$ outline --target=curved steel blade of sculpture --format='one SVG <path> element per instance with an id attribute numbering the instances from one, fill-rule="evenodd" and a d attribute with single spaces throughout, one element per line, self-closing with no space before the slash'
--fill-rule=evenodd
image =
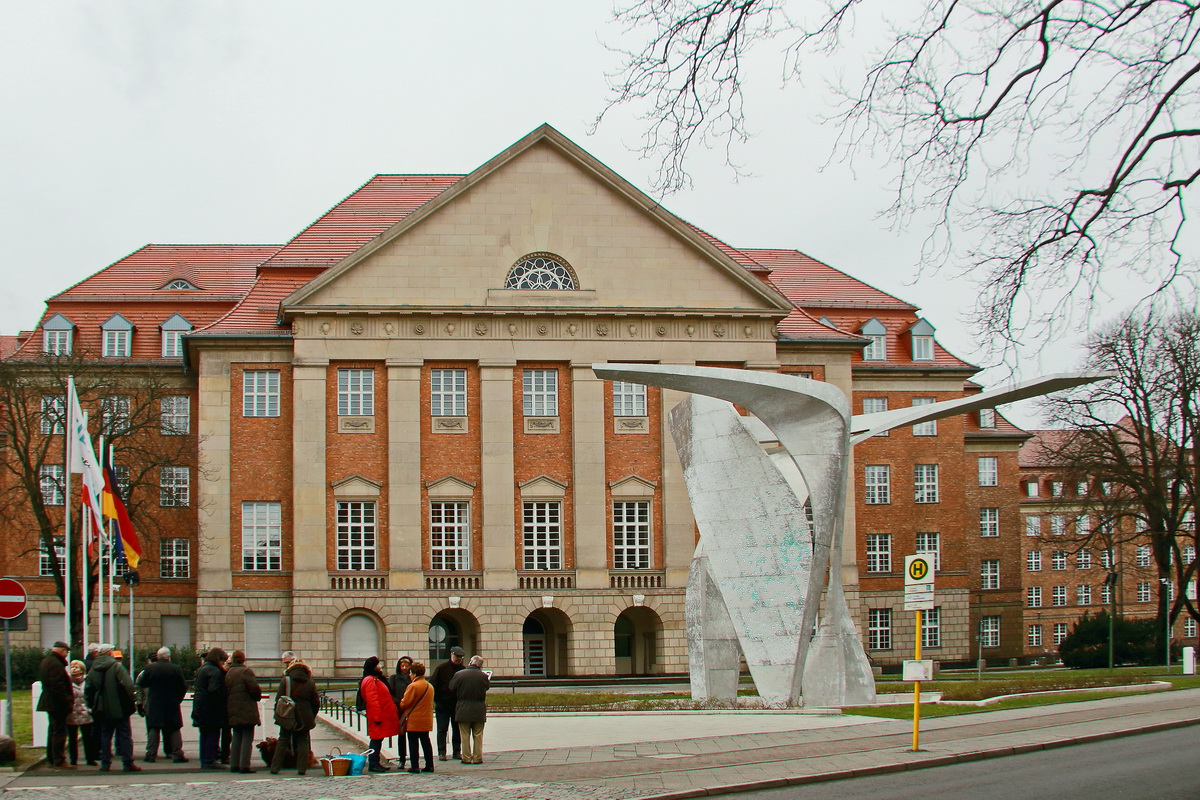
<path id="1" fill-rule="evenodd" d="M 815 620 L 828 558 L 828 547 L 815 547 L 802 500 L 729 403 L 694 393 L 670 411 L 670 428 L 680 456 L 692 508 L 701 536 L 691 568 L 686 606 L 694 699 L 733 703 L 736 698 L 739 647 L 746 659 L 762 702 L 771 708 L 796 704 L 799 685 L 796 667 L 804 655 Z"/>

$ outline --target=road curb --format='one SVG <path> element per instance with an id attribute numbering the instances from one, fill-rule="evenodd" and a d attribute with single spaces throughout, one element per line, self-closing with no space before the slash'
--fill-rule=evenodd
<path id="1" fill-rule="evenodd" d="M 1134 735 L 1158 732 L 1200 725 L 1200 717 L 1193 719 L 1159 723 L 1133 729 L 1084 735 L 1052 742 L 995 748 L 951 755 L 933 757 L 912 763 L 897 762 L 871 767 L 835 771 L 812 775 L 797 776 L 638 796 L 626 800 L 681 800 L 779 788 L 924 769 L 996 758 L 1109 740 Z"/>

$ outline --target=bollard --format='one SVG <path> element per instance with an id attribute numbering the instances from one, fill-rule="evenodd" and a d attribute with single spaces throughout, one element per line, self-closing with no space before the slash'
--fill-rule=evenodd
<path id="1" fill-rule="evenodd" d="M 1191 646 L 1183 647 L 1183 673 L 1186 675 L 1194 675 L 1196 671 L 1196 666 L 1195 647 Z"/>
<path id="2" fill-rule="evenodd" d="M 42 686 L 39 680 L 31 685 L 31 692 L 32 740 L 33 747 L 46 747 L 48 734 L 48 715 L 44 712 L 37 712 L 37 708 L 42 690 Z"/>
<path id="3" fill-rule="evenodd" d="M 0 735 L 12 737 L 12 732 L 9 728 L 9 724 L 11 720 L 9 713 L 8 704 L 8 700 L 0 700 Z"/>

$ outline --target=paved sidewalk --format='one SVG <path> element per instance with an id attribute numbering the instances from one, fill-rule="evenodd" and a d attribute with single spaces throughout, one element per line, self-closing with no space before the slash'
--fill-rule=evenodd
<path id="1" fill-rule="evenodd" d="M 1200 689 L 932 719 L 922 721 L 921 752 L 911 753 L 911 723 L 862 717 L 789 712 L 648 712 L 640 714 L 551 715 L 491 715 L 485 733 L 485 764 L 480 767 L 437 761 L 435 774 L 390 773 L 357 778 L 295 777 L 180 771 L 196 765 L 153 764 L 136 774 L 34 770 L 11 779 L 5 791 L 16 800 L 110 800 L 115 791 L 128 800 L 207 800 L 218 791 L 224 800 L 396 800 L 419 797 L 483 797 L 501 800 L 631 800 L 636 797 L 668 800 L 925 767 L 1000 756 L 1152 730 L 1200 724 Z M 320 728 L 318 752 L 340 741 L 343 750 L 355 747 L 328 729 Z M 194 755 L 194 730 L 188 753 Z"/>

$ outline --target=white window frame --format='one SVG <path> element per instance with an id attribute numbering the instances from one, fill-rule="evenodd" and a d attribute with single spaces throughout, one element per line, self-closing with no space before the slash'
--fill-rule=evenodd
<path id="1" fill-rule="evenodd" d="M 127 432 L 129 428 L 131 415 L 131 400 L 129 396 L 121 395 L 110 395 L 101 398 L 101 431 L 107 435 L 120 434 Z"/>
<path id="2" fill-rule="evenodd" d="M 467 370 L 463 368 L 436 368 L 430 370 L 430 416 L 435 417 L 459 417 L 466 416 L 468 412 Z"/>
<path id="3" fill-rule="evenodd" d="M 106 328 L 102 330 L 102 358 L 129 358 L 131 350 L 131 338 L 132 330 L 128 329 Z"/>
<path id="4" fill-rule="evenodd" d="M 469 501 L 459 500 L 430 500 L 430 553 L 432 570 L 471 570 L 471 521 Z"/>
<path id="5" fill-rule="evenodd" d="M 933 555 L 934 567 L 935 572 L 941 570 L 940 557 L 940 533 L 936 532 L 917 532 L 915 540 L 915 554 L 920 555 Z"/>
<path id="6" fill-rule="evenodd" d="M 66 395 L 43 395 L 41 401 L 40 433 L 44 435 L 60 435 L 65 433 L 66 421 Z"/>
<path id="7" fill-rule="evenodd" d="M 1197 638 L 1198 626 L 1197 620 L 1189 616 L 1185 616 L 1184 621 L 1184 638 Z"/>
<path id="8" fill-rule="evenodd" d="M 647 417 L 647 390 L 645 385 L 621 381 L 612 381 L 612 401 L 614 417 Z"/>
<path id="9" fill-rule="evenodd" d="M 1100 604 L 1104 606 L 1108 606 L 1112 604 L 1113 600 L 1113 590 L 1111 584 L 1106 582 L 1101 584 L 1100 585 Z"/>
<path id="10" fill-rule="evenodd" d="M 887 360 L 886 332 L 883 334 L 861 334 L 867 337 L 869 341 L 863 351 L 863 360 L 871 362 L 881 362 Z"/>
<path id="11" fill-rule="evenodd" d="M 1061 644 L 1069 634 L 1069 627 L 1067 623 L 1054 623 L 1053 632 L 1053 644 L 1056 646 Z"/>
<path id="12" fill-rule="evenodd" d="M 922 643 L 922 648 L 938 648 L 941 646 L 940 637 L 940 613 L 941 607 L 939 606 L 927 610 L 922 615 L 922 623 L 921 627 Z"/>
<path id="13" fill-rule="evenodd" d="M 983 616 L 980 620 L 980 646 L 984 648 L 996 648 L 1000 647 L 1001 637 L 1001 617 L 997 615 Z"/>
<path id="14" fill-rule="evenodd" d="M 892 608 L 870 608 L 868 612 L 868 631 L 867 642 L 869 650 L 892 650 Z"/>
<path id="15" fill-rule="evenodd" d="M 562 501 L 523 501 L 522 506 L 523 570 L 550 570 L 554 571 L 563 569 L 563 556 Z"/>
<path id="16" fill-rule="evenodd" d="M 1041 533 L 1041 516 L 1037 515 L 1030 515 L 1025 517 L 1025 532 L 1026 536 L 1036 537 L 1040 537 Z"/>
<path id="17" fill-rule="evenodd" d="M 336 569 L 340 571 L 375 571 L 378 567 L 377 504 L 373 501 L 350 500 L 336 502 L 335 513 L 336 535 Z"/>
<path id="18" fill-rule="evenodd" d="M 65 472 L 62 464 L 42 464 L 39 469 L 41 494 L 43 504 L 47 506 L 64 506 L 65 488 Z"/>
<path id="19" fill-rule="evenodd" d="M 159 539 L 159 577 L 165 579 L 190 578 L 190 542 L 187 538 L 176 537 Z"/>
<path id="20" fill-rule="evenodd" d="M 892 571 L 892 538 L 891 534 L 874 533 L 876 534 L 866 534 L 866 573 L 888 573 Z"/>
<path id="21" fill-rule="evenodd" d="M 1042 608 L 1042 587 L 1038 586 L 1031 586 L 1027 588 L 1026 606 L 1030 608 Z"/>
<path id="22" fill-rule="evenodd" d="M 337 372 L 338 386 L 338 416 L 356 416 L 361 417 L 374 416 L 374 368 L 339 368 Z"/>
<path id="23" fill-rule="evenodd" d="M 981 429 L 996 429 L 996 414 L 995 409 L 987 408 L 978 410 L 978 424 Z"/>
<path id="24" fill-rule="evenodd" d="M 614 569 L 649 569 L 651 565 L 652 508 L 649 500 L 613 500 L 612 519 L 613 563 Z"/>
<path id="25" fill-rule="evenodd" d="M 1076 554 L 1076 569 L 1091 569 L 1093 565 L 1092 558 L 1092 554 L 1091 550 L 1085 549 L 1081 549 Z"/>
<path id="26" fill-rule="evenodd" d="M 1000 532 L 999 513 L 999 507 L 981 507 L 979 516 L 980 536 L 983 538 L 994 538 L 998 537 Z"/>
<path id="27" fill-rule="evenodd" d="M 160 400 L 160 434 L 165 435 L 190 435 L 190 396 L 186 395 L 163 396 Z"/>
<path id="28" fill-rule="evenodd" d="M 915 464 L 914 469 L 914 502 L 921 504 L 935 504 L 939 502 L 939 464 Z"/>
<path id="29" fill-rule="evenodd" d="M 1102 568 L 1111 569 L 1115 562 L 1113 548 L 1104 548 L 1099 551 L 1099 563 Z"/>
<path id="30" fill-rule="evenodd" d="M 1077 585 L 1077 605 L 1083 606 L 1092 605 L 1092 589 L 1091 585 L 1086 584 Z"/>
<path id="31" fill-rule="evenodd" d="M 186 507 L 190 505 L 190 468 L 185 466 L 162 466 L 160 470 L 160 507 Z"/>
<path id="32" fill-rule="evenodd" d="M 43 351 L 44 355 L 66 356 L 72 353 L 72 329 L 43 329 Z"/>
<path id="33" fill-rule="evenodd" d="M 1068 555 L 1067 551 L 1061 550 L 1054 550 L 1051 556 L 1051 571 L 1062 571 L 1067 569 L 1068 563 Z"/>
<path id="34" fill-rule="evenodd" d="M 282 520 L 281 503 L 274 501 L 244 501 L 242 505 L 241 527 L 242 531 L 242 571 L 255 572 L 266 572 L 282 570 Z"/>
<path id="35" fill-rule="evenodd" d="M 888 408 L 888 398 L 884 397 L 864 397 L 862 400 L 862 413 L 866 414 L 887 412 Z M 890 431 L 884 431 L 875 435 L 878 436 L 888 436 Z"/>
<path id="36" fill-rule="evenodd" d="M 1138 581 L 1136 589 L 1136 602 L 1143 603 L 1152 602 L 1153 596 L 1150 581 Z"/>
<path id="37" fill-rule="evenodd" d="M 865 465 L 864 470 L 864 482 L 865 486 L 864 501 L 866 505 L 879 505 L 890 504 L 890 465 Z"/>
<path id="38" fill-rule="evenodd" d="M 999 485 L 998 458 L 994 456 L 984 456 L 977 458 L 978 485 L 985 487 L 994 487 Z"/>
<path id="39" fill-rule="evenodd" d="M 243 370 L 242 417 L 280 417 L 280 370 L 259 370 Z"/>
<path id="40" fill-rule="evenodd" d="M 1025 489 L 1026 497 L 1034 498 L 1039 496 L 1040 489 L 1038 481 L 1027 481 L 1025 484 Z"/>
<path id="41" fill-rule="evenodd" d="M 1041 623 L 1037 624 L 1032 624 L 1028 626 L 1028 632 L 1027 639 L 1029 647 L 1041 647 L 1043 640 L 1043 629 Z"/>
<path id="42" fill-rule="evenodd" d="M 181 330 L 169 330 L 165 329 L 161 331 L 161 354 L 164 359 L 182 359 L 183 353 L 182 337 L 185 331 Z"/>
<path id="43" fill-rule="evenodd" d="M 1042 551 L 1032 550 L 1026 553 L 1026 572 L 1038 572 L 1042 571 Z"/>
<path id="44" fill-rule="evenodd" d="M 1054 585 L 1051 594 L 1052 607 L 1065 607 L 1067 604 L 1067 585 Z"/>
<path id="45" fill-rule="evenodd" d="M 914 361 L 934 361 L 934 336 L 912 335 L 912 357 Z"/>
<path id="46" fill-rule="evenodd" d="M 1149 545 L 1140 545 L 1137 547 L 1136 562 L 1136 567 L 1149 567 L 1151 564 L 1151 549 Z"/>
<path id="47" fill-rule="evenodd" d="M 937 420 L 929 420 L 923 422 L 917 423 L 912 426 L 912 436 L 937 436 Z M 914 397 L 911 402 L 911 407 L 918 407 L 936 404 L 936 398 L 930 397 Z"/>
<path id="48" fill-rule="evenodd" d="M 1066 529 L 1066 519 L 1065 515 L 1058 514 L 1050 515 L 1050 530 L 1051 536 L 1059 537 L 1065 535 Z"/>
<path id="49" fill-rule="evenodd" d="M 39 548 L 39 570 L 38 575 L 41 577 L 54 577 L 54 572 L 51 567 L 49 555 L 43 541 Z M 65 567 L 65 561 L 66 555 L 65 542 L 62 537 L 53 537 L 53 546 L 58 559 L 59 569 L 59 574 L 62 574 Z"/>
<path id="50" fill-rule="evenodd" d="M 1074 518 L 1074 531 L 1077 536 L 1084 536 L 1090 532 L 1090 517 L 1086 514 L 1077 514 Z"/>
<path id="51" fill-rule="evenodd" d="M 524 369 L 522 375 L 522 397 L 523 417 L 558 417 L 558 369 L 537 368 L 535 369 Z"/>
<path id="52" fill-rule="evenodd" d="M 985 559 L 981 561 L 980 582 L 980 588 L 983 590 L 995 590 L 1000 588 L 1000 561 L 997 559 Z"/>

